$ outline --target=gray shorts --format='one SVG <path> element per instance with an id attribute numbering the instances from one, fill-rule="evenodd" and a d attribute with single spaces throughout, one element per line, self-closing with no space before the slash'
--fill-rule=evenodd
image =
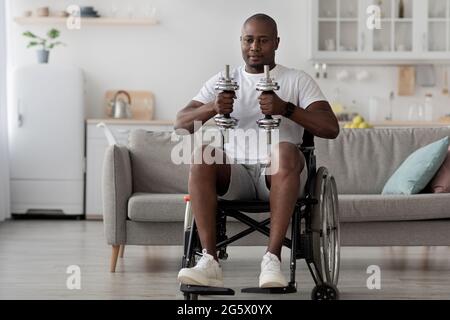
<path id="1" fill-rule="evenodd" d="M 223 196 L 219 196 L 220 199 L 229 200 L 254 200 L 269 201 L 269 194 L 270 190 L 267 186 L 265 176 L 265 168 L 260 164 L 230 164 L 231 172 L 229 188 Z M 300 175 L 300 186 L 298 194 L 299 199 L 303 196 L 308 174 L 306 164 L 305 165 Z"/>

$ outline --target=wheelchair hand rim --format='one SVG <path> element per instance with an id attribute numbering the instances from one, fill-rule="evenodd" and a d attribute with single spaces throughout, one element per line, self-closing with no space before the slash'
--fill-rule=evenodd
<path id="1" fill-rule="evenodd" d="M 310 269 L 317 284 L 324 283 L 337 286 L 339 274 L 340 260 L 340 240 L 337 190 L 334 178 L 330 175 L 325 167 L 320 167 L 317 171 L 314 183 L 314 197 L 319 202 L 313 207 L 311 220 L 313 260 Z"/>
<path id="2" fill-rule="evenodd" d="M 323 202 L 321 202 L 322 224 L 321 251 L 322 269 L 325 274 L 324 278 L 329 284 L 337 285 L 339 272 L 340 260 L 340 242 L 339 227 L 337 211 L 337 194 L 335 182 L 333 177 L 327 175 L 325 183 Z"/>

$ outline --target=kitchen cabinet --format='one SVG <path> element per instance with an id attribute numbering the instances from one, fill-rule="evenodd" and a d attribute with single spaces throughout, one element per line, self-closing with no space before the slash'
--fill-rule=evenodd
<path id="1" fill-rule="evenodd" d="M 108 144 L 103 128 L 96 127 L 99 122 L 104 122 L 111 131 L 116 139 L 118 144 L 127 144 L 129 134 L 132 130 L 141 129 L 152 131 L 173 131 L 173 121 L 149 121 L 127 120 L 121 120 L 87 119 L 86 148 L 86 189 L 85 210 L 87 219 L 102 218 L 102 204 L 101 181 L 103 169 L 103 162 L 104 154 Z"/>
<path id="2" fill-rule="evenodd" d="M 450 0 L 311 0 L 310 5 L 312 12 L 311 58 L 317 61 L 355 63 L 361 62 L 368 63 L 374 62 L 399 64 L 404 63 L 439 62 L 450 63 Z M 375 20 L 376 16 L 380 20 Z"/>
<path id="3" fill-rule="evenodd" d="M 422 35 L 424 40 L 424 50 L 430 53 L 437 58 L 444 57 L 448 57 L 450 50 L 450 0 L 430 0 L 426 1 L 421 1 L 421 8 L 426 14 L 426 21 L 423 27 L 423 31 Z"/>

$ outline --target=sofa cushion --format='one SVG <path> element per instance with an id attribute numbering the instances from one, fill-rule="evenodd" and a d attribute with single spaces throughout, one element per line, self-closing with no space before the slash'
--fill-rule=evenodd
<path id="1" fill-rule="evenodd" d="M 436 193 L 450 193 L 450 147 L 447 151 L 446 160 L 445 158 L 444 162 L 430 183 L 428 188 L 431 192 Z"/>
<path id="2" fill-rule="evenodd" d="M 175 222 L 184 221 L 185 205 L 183 198 L 184 194 L 136 193 L 131 196 L 128 203 L 128 217 L 134 221 L 166 222 Z"/>
<path id="3" fill-rule="evenodd" d="M 335 178 L 340 194 L 380 194 L 386 182 L 404 160 L 415 150 L 430 143 L 450 135 L 450 127 L 440 128 L 391 128 L 359 129 L 342 129 L 338 137 L 333 140 L 315 138 L 317 164 L 328 168 Z"/>
<path id="4" fill-rule="evenodd" d="M 128 203 L 128 216 L 132 221 L 153 222 L 184 222 L 185 210 L 186 205 L 183 199 L 185 194 L 162 194 L 140 193 L 136 193 L 131 196 Z M 258 221 L 265 219 L 269 216 L 269 213 L 246 213 L 252 218 Z M 228 221 L 236 221 L 236 219 L 230 217 Z"/>
<path id="5" fill-rule="evenodd" d="M 181 141 L 172 141 L 172 132 L 150 132 L 140 129 L 138 130 L 133 130 L 130 134 L 128 147 L 130 151 L 130 155 L 132 167 L 133 183 L 133 192 L 164 193 L 187 193 L 187 188 L 189 172 L 189 164 L 176 164 L 171 161 L 171 155 L 173 148 Z"/>
<path id="6" fill-rule="evenodd" d="M 380 221 L 393 221 L 422 220 L 450 218 L 450 198 L 448 194 L 416 194 L 414 195 L 339 195 L 339 214 L 341 222 L 357 222 Z"/>
<path id="7" fill-rule="evenodd" d="M 399 167 L 389 179 L 383 189 L 382 194 L 416 194 L 423 190 L 433 177 L 445 159 L 447 153 L 449 142 L 448 136 L 444 138 L 420 148 L 412 153 Z"/>

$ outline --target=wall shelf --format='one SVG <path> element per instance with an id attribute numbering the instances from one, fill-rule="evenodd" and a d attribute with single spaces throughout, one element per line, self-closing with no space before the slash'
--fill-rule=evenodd
<path id="1" fill-rule="evenodd" d="M 107 17 L 93 18 L 81 17 L 81 25 L 100 25 L 133 26 L 149 26 L 158 24 L 158 21 L 154 19 L 144 18 L 136 18 L 132 19 L 126 18 L 111 18 Z M 67 20 L 67 17 L 17 17 L 13 19 L 17 23 L 22 25 L 53 24 L 66 24 Z"/>

